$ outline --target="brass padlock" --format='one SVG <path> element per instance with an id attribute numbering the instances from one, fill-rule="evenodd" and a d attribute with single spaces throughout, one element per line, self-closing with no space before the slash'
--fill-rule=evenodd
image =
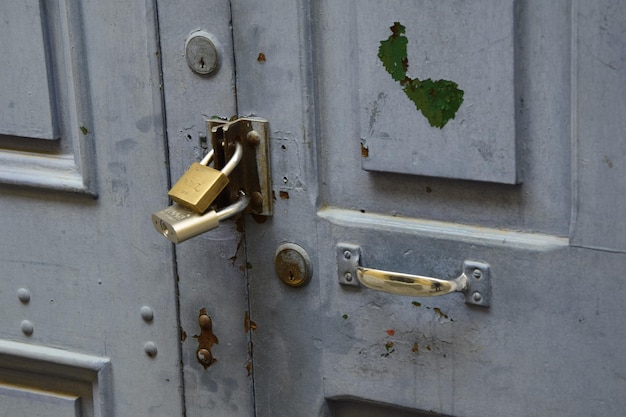
<path id="1" fill-rule="evenodd" d="M 216 228 L 218 227 L 220 222 L 229 218 L 245 210 L 249 202 L 249 198 L 240 192 L 240 197 L 235 203 L 217 212 L 213 210 L 201 215 L 180 205 L 174 204 L 161 211 L 152 214 L 152 222 L 156 230 L 166 238 L 175 243 L 179 243 Z"/>
<path id="2" fill-rule="evenodd" d="M 237 141 L 234 154 L 221 171 L 208 166 L 208 164 L 213 158 L 213 151 L 210 151 L 200 163 L 193 163 L 191 166 L 168 192 L 168 196 L 176 203 L 193 211 L 200 214 L 204 213 L 229 183 L 228 176 L 241 160 L 243 154 L 242 145 Z"/>

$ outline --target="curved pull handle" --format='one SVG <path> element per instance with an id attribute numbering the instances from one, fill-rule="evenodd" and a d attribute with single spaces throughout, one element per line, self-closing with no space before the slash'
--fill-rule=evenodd
<path id="1" fill-rule="evenodd" d="M 374 290 L 401 295 L 420 297 L 440 296 L 453 292 L 464 292 L 466 303 L 481 306 L 488 307 L 490 300 L 490 272 L 489 265 L 482 262 L 466 260 L 463 264 L 463 270 L 457 278 L 451 280 L 387 271 L 364 267 L 360 265 L 361 252 L 359 246 L 348 244 L 338 244 L 337 249 L 337 255 L 339 279 L 340 284 L 345 285 L 357 286 L 361 285 Z"/>

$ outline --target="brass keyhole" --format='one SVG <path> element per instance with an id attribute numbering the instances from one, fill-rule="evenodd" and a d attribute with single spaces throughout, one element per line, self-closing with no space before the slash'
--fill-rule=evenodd
<path id="1" fill-rule="evenodd" d="M 310 258 L 304 249 L 297 245 L 288 243 L 280 246 L 276 252 L 274 259 L 276 273 L 280 280 L 286 284 L 293 287 L 298 287 L 307 283 L 310 279 L 312 275 L 312 267 Z"/>

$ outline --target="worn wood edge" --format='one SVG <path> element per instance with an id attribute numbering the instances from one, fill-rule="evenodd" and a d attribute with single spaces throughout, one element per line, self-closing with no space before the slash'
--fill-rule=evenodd
<path id="1" fill-rule="evenodd" d="M 73 155 L 51 155 L 9 151 L 1 151 L 0 156 L 0 183 L 22 186 L 86 194 L 93 197 L 97 197 L 97 192 L 90 178 L 81 171 L 75 160 Z"/>
<path id="2" fill-rule="evenodd" d="M 325 207 L 316 212 L 319 217 L 335 225 L 354 228 L 382 230 L 386 232 L 409 234 L 432 238 L 451 240 L 479 245 L 522 249 L 536 251 L 548 251 L 560 249 L 569 246 L 569 238 L 537 233 L 531 233 L 505 230 L 476 226 L 465 225 L 448 222 L 420 219 L 396 217 L 382 214 L 366 213 L 331 207 Z"/>
<path id="3" fill-rule="evenodd" d="M 101 357 L 78 353 L 50 347 L 33 345 L 5 340 L 0 340 L 0 366 L 5 366 L 14 369 L 20 369 L 22 368 L 15 359 L 23 359 L 37 361 L 41 361 L 67 367 L 77 368 L 94 373 L 105 372 L 110 365 L 110 359 L 105 357 Z"/>
<path id="4" fill-rule="evenodd" d="M 91 385 L 93 397 L 93 409 L 95 417 L 102 417 L 112 415 L 112 389 L 111 362 L 109 358 L 89 355 L 50 347 L 34 345 L 0 339 L 0 371 L 2 368 L 31 373 L 35 372 L 45 375 L 54 374 L 68 380 L 80 381 Z"/>

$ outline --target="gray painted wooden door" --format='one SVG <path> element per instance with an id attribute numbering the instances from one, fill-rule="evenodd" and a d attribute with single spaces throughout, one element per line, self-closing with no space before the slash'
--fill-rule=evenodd
<path id="1" fill-rule="evenodd" d="M 154 208 L 166 205 L 167 179 L 155 10 L 150 2 L 57 0 L 3 2 L 0 12 L 0 231 L 0 416 L 177 416 L 183 412 L 174 259 L 171 245 L 153 232 L 149 217 Z"/>
<path id="2" fill-rule="evenodd" d="M 260 225 L 247 218 L 245 228 L 251 316 L 257 326 L 251 334 L 256 416 L 417 416 L 421 415 L 484 416 L 562 416 L 621 415 L 626 405 L 626 362 L 621 347 L 626 336 L 623 271 L 626 266 L 626 140 L 625 9 L 620 1 L 484 1 L 469 2 L 291 1 L 232 2 L 238 114 L 268 117 L 271 126 L 272 170 L 276 203 L 274 219 Z M 459 293 L 429 298 L 407 297 L 340 285 L 336 247 L 340 242 L 360 245 L 364 267 L 444 278 L 456 278 L 465 259 L 484 261 L 491 266 L 491 307 L 467 306 Z M 312 282 L 301 288 L 289 288 L 275 276 L 272 264 L 275 250 L 284 241 L 301 245 L 314 260 Z M 381 41 L 407 39 L 407 60 L 396 49 L 396 76 L 390 58 L 381 53 Z M 456 112 L 447 99 L 437 102 L 446 89 L 437 80 L 448 80 L 464 93 Z M 438 105 L 454 114 L 441 129 L 426 116 L 439 111 Z"/>

